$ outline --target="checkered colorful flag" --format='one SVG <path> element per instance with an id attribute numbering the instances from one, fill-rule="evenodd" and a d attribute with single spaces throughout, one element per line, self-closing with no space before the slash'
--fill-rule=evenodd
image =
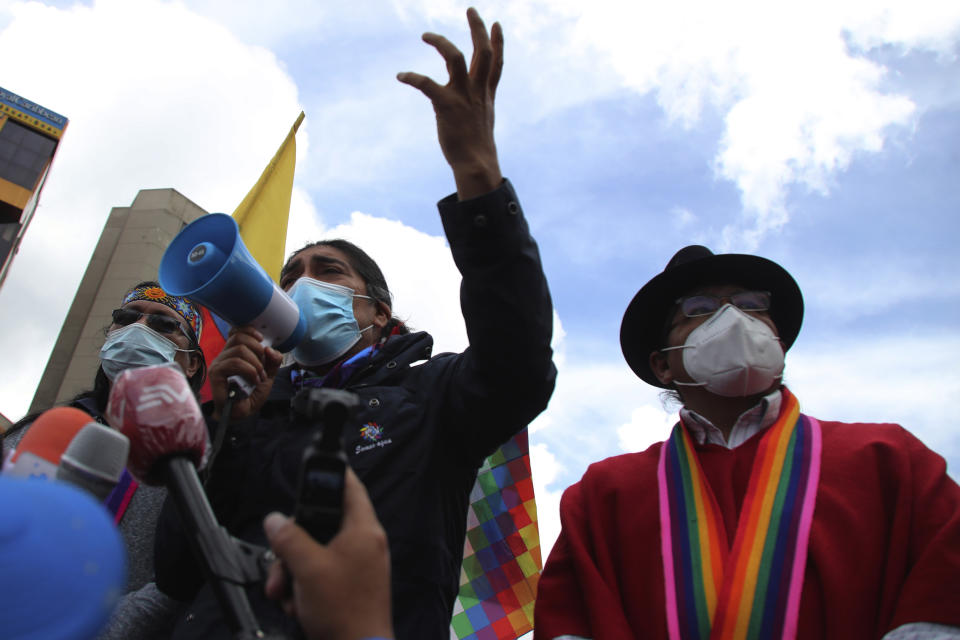
<path id="1" fill-rule="evenodd" d="M 454 607 L 451 629 L 451 640 L 512 640 L 533 629 L 533 610 L 537 584 L 542 566 L 535 500 L 530 468 L 528 435 L 525 429 L 487 458 L 481 468 L 471 494 L 459 595 Z"/>

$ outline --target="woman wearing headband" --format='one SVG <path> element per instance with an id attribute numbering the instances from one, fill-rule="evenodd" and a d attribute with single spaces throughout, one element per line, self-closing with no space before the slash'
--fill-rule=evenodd
<path id="1" fill-rule="evenodd" d="M 167 294 L 155 281 L 140 282 L 125 294 L 119 307 L 112 312 L 112 322 L 106 329 L 106 339 L 99 353 L 100 359 L 92 388 L 77 395 L 65 404 L 85 411 L 94 420 L 106 424 L 104 416 L 113 380 L 123 371 L 129 368 L 167 363 L 178 363 L 196 393 L 205 381 L 206 365 L 199 343 L 202 327 L 200 308 L 188 299 Z M 129 563 L 127 589 L 130 598 L 144 599 L 145 592 L 150 592 L 148 607 L 167 613 L 162 601 L 166 599 L 153 588 L 153 545 L 156 521 L 166 493 L 165 488 L 140 485 L 125 470 L 116 487 L 105 500 L 105 506 L 112 514 L 124 539 Z M 34 412 L 14 424 L 2 437 L 4 458 L 16 446 L 39 414 Z"/>

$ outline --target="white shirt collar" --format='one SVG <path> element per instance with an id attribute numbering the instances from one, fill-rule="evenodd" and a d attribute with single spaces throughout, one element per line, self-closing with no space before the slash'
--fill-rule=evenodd
<path id="1" fill-rule="evenodd" d="M 780 412 L 782 396 L 779 388 L 765 396 L 755 405 L 740 415 L 734 424 L 728 440 L 724 438 L 723 433 L 706 418 L 691 410 L 684 408 L 680 410 L 680 416 L 695 441 L 699 444 L 715 444 L 731 449 L 738 447 L 755 434 L 771 426 L 776 420 Z"/>

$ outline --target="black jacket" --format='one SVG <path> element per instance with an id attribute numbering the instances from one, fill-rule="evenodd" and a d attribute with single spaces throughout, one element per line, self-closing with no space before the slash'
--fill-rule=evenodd
<path id="1" fill-rule="evenodd" d="M 556 372 L 551 359 L 552 305 L 537 251 L 510 184 L 506 181 L 497 191 L 461 204 L 450 197 L 438 204 L 454 258 L 462 275 L 461 302 L 471 346 L 462 353 L 431 356 L 433 340 L 426 332 L 391 337 L 367 364 L 352 374 L 344 387 L 362 398 L 358 422 L 344 432 L 349 462 L 367 488 L 389 539 L 392 559 L 393 605 L 397 640 L 448 639 L 450 619 L 459 584 L 469 494 L 483 460 L 543 410 L 553 390 Z M 269 399 L 257 417 L 231 426 L 206 490 L 219 520 L 234 536 L 265 545 L 261 522 L 269 511 L 293 512 L 298 468 L 313 429 L 296 418 L 289 405 L 294 391 L 288 369 L 279 371 Z M 192 598 L 202 579 L 186 548 L 168 504 L 158 529 L 156 553 L 157 583 L 163 592 L 194 603 L 174 638 L 227 637 L 209 586 Z M 263 602 L 262 588 L 249 596 L 264 627 L 282 617 L 272 604 Z M 376 426 L 361 434 L 364 425 Z"/>

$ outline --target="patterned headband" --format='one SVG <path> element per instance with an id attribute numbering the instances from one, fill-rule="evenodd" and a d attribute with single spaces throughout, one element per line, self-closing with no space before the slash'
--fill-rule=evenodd
<path id="1" fill-rule="evenodd" d="M 149 284 L 148 285 L 138 286 L 128 293 L 123 300 L 122 305 L 125 305 L 133 301 L 142 300 L 159 303 L 167 306 L 179 314 L 186 320 L 193 332 L 195 341 L 199 341 L 202 329 L 202 318 L 199 308 L 187 298 L 170 295 L 157 285 Z"/>

